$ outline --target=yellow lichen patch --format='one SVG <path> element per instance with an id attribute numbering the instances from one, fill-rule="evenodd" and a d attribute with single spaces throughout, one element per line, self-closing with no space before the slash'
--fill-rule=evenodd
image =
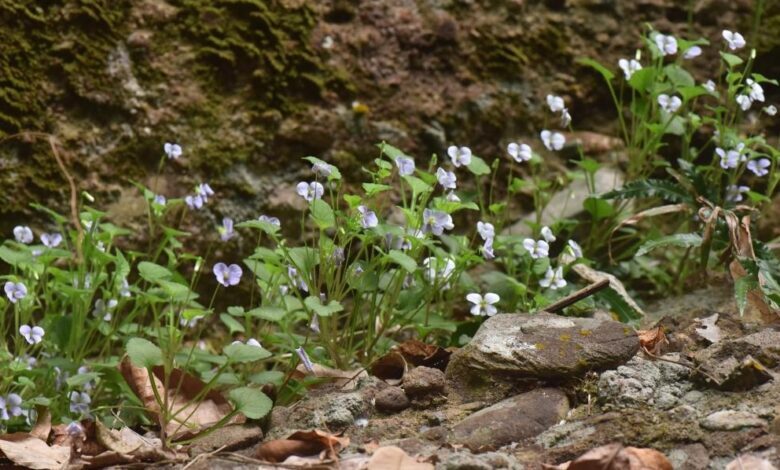
<path id="1" fill-rule="evenodd" d="M 592 335 L 592 331 L 588 329 L 581 329 L 579 332 L 580 336 L 587 337 L 591 335 Z"/>

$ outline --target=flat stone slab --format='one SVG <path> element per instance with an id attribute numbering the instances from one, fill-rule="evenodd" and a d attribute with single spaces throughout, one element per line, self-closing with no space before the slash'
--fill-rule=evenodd
<path id="1" fill-rule="evenodd" d="M 619 322 L 605 319 L 565 317 L 547 313 L 532 315 L 520 313 L 516 314 L 500 314 L 490 318 L 483 323 L 470 343 L 453 355 L 447 370 L 450 380 L 468 383 L 486 375 L 504 380 L 521 378 L 540 379 L 566 379 L 582 375 L 587 371 L 612 369 L 626 362 L 635 355 L 639 347 L 639 342 L 636 332 L 630 327 Z"/>
<path id="2" fill-rule="evenodd" d="M 561 390 L 553 388 L 540 388 L 510 398 L 470 415 L 452 428 L 455 442 L 465 445 L 473 450 L 489 448 L 497 448 L 538 435 L 564 418 L 569 409 L 568 399 Z"/>

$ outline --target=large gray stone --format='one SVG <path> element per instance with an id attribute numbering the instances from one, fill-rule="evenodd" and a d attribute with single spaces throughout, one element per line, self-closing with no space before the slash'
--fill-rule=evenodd
<path id="1" fill-rule="evenodd" d="M 545 313 L 535 315 L 521 314 L 500 314 L 486 320 L 468 345 L 454 353 L 447 369 L 447 376 L 455 386 L 462 385 L 469 387 L 479 384 L 486 385 L 490 382 L 511 382 L 520 379 L 568 379 L 581 375 L 590 370 L 601 370 L 614 368 L 628 361 L 638 350 L 639 342 L 635 331 L 626 325 L 612 320 L 588 318 L 574 318 Z"/>
<path id="2" fill-rule="evenodd" d="M 568 399 L 561 390 L 553 388 L 540 388 L 510 398 L 470 415 L 453 427 L 453 440 L 474 450 L 497 448 L 538 435 L 564 418 L 569 409 Z"/>

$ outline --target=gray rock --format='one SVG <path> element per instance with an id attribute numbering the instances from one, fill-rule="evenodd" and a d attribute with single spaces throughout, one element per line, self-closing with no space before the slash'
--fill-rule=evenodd
<path id="1" fill-rule="evenodd" d="M 700 443 L 695 443 L 671 450 L 667 456 L 674 469 L 685 470 L 704 470 L 708 468 L 710 461 L 708 452 L 705 446 Z"/>
<path id="2" fill-rule="evenodd" d="M 570 318 L 547 313 L 533 314 L 499 314 L 485 321 L 469 344 L 453 354 L 446 372 L 447 376 L 454 385 L 470 388 L 481 387 L 489 392 L 493 384 L 486 384 L 488 378 L 505 382 L 520 378 L 531 379 L 570 379 L 591 370 L 602 370 L 616 367 L 626 362 L 637 352 L 640 345 L 634 329 L 616 321 L 587 318 Z"/>
<path id="3" fill-rule="evenodd" d="M 387 413 L 393 413 L 401 411 L 409 407 L 410 405 L 410 401 L 404 391 L 398 387 L 390 386 L 378 392 L 375 397 L 375 406 L 377 410 Z"/>
<path id="4" fill-rule="evenodd" d="M 556 425 L 545 431 L 536 438 L 536 443 L 546 449 L 554 447 L 564 447 L 569 446 L 584 440 L 597 432 L 595 427 L 583 421 L 572 421 Z"/>
<path id="5" fill-rule="evenodd" d="M 436 467 L 437 470 L 490 470 L 495 469 L 522 470 L 523 466 L 517 462 L 513 456 L 501 453 L 489 452 L 478 454 L 472 454 L 463 450 L 462 452 L 455 452 L 445 457 Z"/>
<path id="6" fill-rule="evenodd" d="M 475 413 L 464 419 L 453 427 L 453 441 L 463 444 L 471 449 L 496 448 L 536 436 L 563 419 L 569 409 L 568 399 L 561 390 L 552 388 L 539 388 L 523 394 L 512 397 Z"/>
<path id="7" fill-rule="evenodd" d="M 412 399 L 432 394 L 443 394 L 445 387 L 445 375 L 441 370 L 424 366 L 420 366 L 411 370 L 404 376 L 402 384 L 403 389 L 408 396 Z"/>
<path id="8" fill-rule="evenodd" d="M 746 411 L 723 410 L 713 413 L 707 416 L 700 421 L 700 425 L 704 428 L 713 431 L 730 431 L 748 427 L 759 427 L 767 425 L 766 421 L 760 418 L 756 415 Z"/>
<path id="9" fill-rule="evenodd" d="M 673 408 L 693 387 L 693 383 L 687 380 L 690 374 L 690 370 L 683 366 L 663 361 L 654 361 L 638 355 L 631 359 L 628 363 L 613 370 L 602 373 L 599 379 L 598 389 L 599 398 L 605 402 L 608 408 L 632 408 L 638 405 L 649 405 L 665 410 Z M 677 355 L 667 355 L 666 359 L 677 360 Z"/>

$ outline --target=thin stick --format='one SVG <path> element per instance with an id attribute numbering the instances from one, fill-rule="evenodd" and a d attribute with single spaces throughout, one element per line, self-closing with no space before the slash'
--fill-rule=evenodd
<path id="1" fill-rule="evenodd" d="M 542 310 L 551 313 L 556 313 L 571 305 L 600 291 L 609 286 L 609 279 L 604 279 L 589 285 L 547 306 Z"/>
<path id="2" fill-rule="evenodd" d="M 84 237 L 84 232 L 80 221 L 78 209 L 78 190 L 74 179 L 67 169 L 57 149 L 55 136 L 49 134 L 48 141 L 55 159 L 63 175 L 66 179 L 68 183 L 70 191 L 70 206 L 72 222 L 78 234 L 76 246 L 77 262 L 82 261 L 82 245 Z"/>

